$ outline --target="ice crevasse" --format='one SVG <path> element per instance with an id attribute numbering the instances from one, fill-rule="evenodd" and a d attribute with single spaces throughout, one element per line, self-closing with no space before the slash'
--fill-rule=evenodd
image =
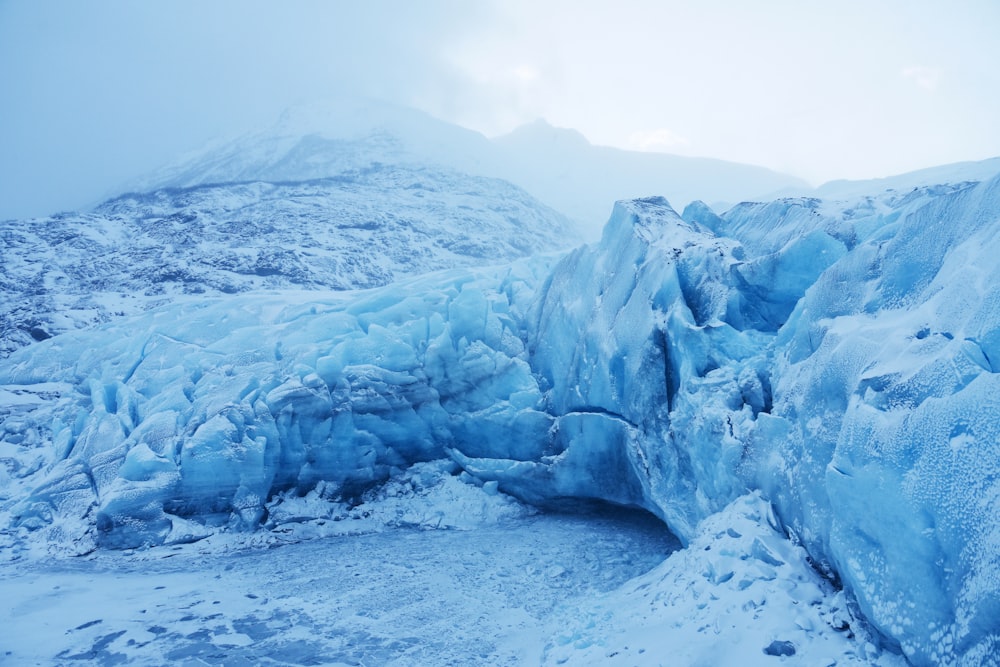
<path id="1" fill-rule="evenodd" d="M 764 493 L 790 537 L 804 545 L 821 571 L 841 582 L 879 633 L 914 664 L 999 664 L 1000 641 L 1000 262 L 1000 179 L 864 197 L 847 203 L 798 198 L 738 206 L 722 216 L 694 204 L 680 216 L 659 198 L 618 202 L 599 244 L 502 268 L 437 273 L 384 288 L 345 294 L 267 293 L 183 302 L 93 331 L 66 334 L 19 351 L 0 363 L 0 384 L 12 395 L 37 397 L 34 408 L 4 422 L 4 448 L 40 442 L 36 457 L 8 480 L 5 514 L 17 529 L 39 534 L 88 536 L 104 547 L 126 547 L 196 539 L 217 527 L 253 528 L 265 520 L 269 500 L 316 489 L 350 499 L 415 462 L 449 458 L 477 479 L 530 502 L 544 504 L 567 498 L 593 498 L 647 509 L 661 517 L 683 541 L 694 537 L 698 523 L 750 489 Z"/>

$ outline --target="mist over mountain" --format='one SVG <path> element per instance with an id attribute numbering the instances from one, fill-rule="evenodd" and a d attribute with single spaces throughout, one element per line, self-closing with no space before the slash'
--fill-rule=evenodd
<path id="1" fill-rule="evenodd" d="M 762 168 L 711 159 L 629 151 L 591 145 L 581 134 L 537 121 L 491 141 L 478 133 L 436 119 L 422 112 L 375 101 L 353 99 L 290 109 L 270 128 L 211 146 L 128 186 L 139 190 L 251 179 L 282 180 L 325 177 L 368 160 L 389 164 L 434 164 L 469 173 L 508 180 L 578 223 L 586 240 L 597 240 L 614 200 L 652 195 L 663 196 L 680 208 L 697 199 L 713 203 L 732 203 L 766 196 L 777 190 L 808 187 L 805 181 Z"/>
<path id="2" fill-rule="evenodd" d="M 834 181 L 815 187 L 798 178 L 760 167 L 715 159 L 626 150 L 593 145 L 578 131 L 554 127 L 541 119 L 490 140 L 479 133 L 436 119 L 423 112 L 374 100 L 347 98 L 324 103 L 289 108 L 272 126 L 231 140 L 221 140 L 127 185 L 127 189 L 145 191 L 162 187 L 177 187 L 246 180 L 282 181 L 329 177 L 376 161 L 381 164 L 430 165 L 510 181 L 576 223 L 584 240 L 597 241 L 615 200 L 661 195 L 680 211 L 692 201 L 704 201 L 719 213 L 744 201 L 766 201 L 780 197 L 811 196 L 832 199 L 852 198 L 889 189 L 901 190 L 943 183 L 983 180 L 1000 171 L 997 159 L 940 166 L 885 178 L 856 181 Z"/>
<path id="3" fill-rule="evenodd" d="M 808 184 L 800 179 L 763 168 L 714 159 L 625 150 L 593 145 L 575 131 L 555 128 L 540 120 L 496 139 L 511 166 L 506 178 L 520 184 L 547 203 L 582 223 L 592 238 L 610 214 L 609 201 L 654 195 L 663 196 L 680 210 L 694 199 L 704 201 L 721 211 L 738 202 L 770 197 L 773 192 L 789 188 L 808 188 Z"/>

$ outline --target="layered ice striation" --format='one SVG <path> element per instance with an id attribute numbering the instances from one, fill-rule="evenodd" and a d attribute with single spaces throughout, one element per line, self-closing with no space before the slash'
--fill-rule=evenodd
<path id="1" fill-rule="evenodd" d="M 479 482 L 541 505 L 586 498 L 645 508 L 662 518 L 683 541 L 696 539 L 703 521 L 752 489 L 771 502 L 782 530 L 805 548 L 817 569 L 845 590 L 875 630 L 914 664 L 997 664 L 1000 646 L 1000 408 L 996 371 L 1000 366 L 1000 179 L 870 195 L 843 203 L 798 198 L 738 206 L 721 216 L 698 204 L 678 216 L 662 198 L 617 203 L 601 242 L 554 259 L 542 257 L 501 268 L 442 272 L 368 291 L 337 294 L 283 292 L 188 300 L 92 331 L 68 333 L 19 351 L 0 364 L 0 383 L 10 400 L 1 435 L 9 467 L 4 505 L 16 530 L 116 548 L 192 540 L 219 528 L 254 528 L 275 508 L 275 500 L 321 492 L 349 501 L 418 462 L 449 458 Z"/>

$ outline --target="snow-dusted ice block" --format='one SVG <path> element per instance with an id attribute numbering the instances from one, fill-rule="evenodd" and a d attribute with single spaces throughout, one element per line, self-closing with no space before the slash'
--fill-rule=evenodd
<path id="1" fill-rule="evenodd" d="M 682 539 L 692 539 L 698 522 L 749 488 L 763 488 L 790 533 L 807 547 L 818 566 L 844 583 L 874 627 L 915 664 L 996 664 L 1000 658 L 1000 579 L 997 575 L 1000 527 L 1000 441 L 996 378 L 1000 313 L 1000 178 L 986 183 L 928 188 L 843 204 L 807 200 L 762 207 L 772 215 L 740 226 L 738 216 L 717 227 L 720 236 L 731 222 L 742 245 L 711 234 L 696 221 L 681 224 L 663 202 L 648 200 L 618 206 L 599 248 L 576 251 L 556 269 L 542 297 L 532 362 L 551 385 L 550 408 L 557 414 L 594 410 L 621 418 L 636 429 L 634 437 L 617 439 L 627 454 L 619 489 L 640 488 L 642 504 L 662 516 Z"/>
<path id="2" fill-rule="evenodd" d="M 605 491 L 595 496 L 618 502 L 633 496 L 633 502 L 663 517 L 682 540 L 691 538 L 701 517 L 724 506 L 731 498 L 700 491 L 729 485 L 736 473 L 734 460 L 718 468 L 699 467 L 691 457 L 690 444 L 671 421 L 703 410 L 698 405 L 708 375 L 737 377 L 742 361 L 759 352 L 768 337 L 749 330 L 734 268 L 739 265 L 740 246 L 734 241 L 717 236 L 697 223 L 684 222 L 661 197 L 617 203 L 600 245 L 575 250 L 556 267 L 538 299 L 538 320 L 531 339 L 532 363 L 549 385 L 549 408 L 555 415 L 594 414 L 616 419 L 615 433 L 602 440 L 624 450 L 617 455 L 618 495 Z M 725 423 L 726 412 L 704 417 L 716 428 Z M 739 410 L 745 402 L 737 389 L 732 409 Z M 587 437 L 576 449 L 585 451 Z"/>

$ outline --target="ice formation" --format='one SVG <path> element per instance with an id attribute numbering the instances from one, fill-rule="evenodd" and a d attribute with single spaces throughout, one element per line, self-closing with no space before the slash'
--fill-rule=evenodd
<path id="1" fill-rule="evenodd" d="M 220 295 L 263 289 L 352 289 L 373 287 L 435 270 L 502 262 L 573 247 L 580 237 L 570 221 L 508 182 L 426 165 L 382 165 L 374 154 L 359 155 L 334 141 L 321 145 L 338 160 L 313 173 L 234 173 L 229 180 L 125 194 L 106 201 L 89 213 L 65 213 L 45 218 L 0 221 L 0 354 L 63 332 L 109 321 L 113 317 L 136 314 L 185 294 Z"/>
<path id="2" fill-rule="evenodd" d="M 364 292 L 339 294 L 263 293 L 185 301 L 92 331 L 68 333 L 19 351 L 0 364 L 0 382 L 11 406 L 2 434 L 4 451 L 20 462 L 7 482 L 4 511 L 21 531 L 115 548 L 194 540 L 221 527 L 254 528 L 276 511 L 273 500 L 316 492 L 351 500 L 414 463 L 450 458 L 478 482 L 541 505 L 586 497 L 645 508 L 662 518 L 684 542 L 696 540 L 703 521 L 753 489 L 772 504 L 779 524 L 833 583 L 840 584 L 886 643 L 914 664 L 997 664 L 1000 653 L 1000 315 L 1000 178 L 863 197 L 844 203 L 799 198 L 739 206 L 720 216 L 697 204 L 679 216 L 659 197 L 618 203 L 599 243 L 553 259 L 543 257 L 502 268 L 444 272 Z"/>

